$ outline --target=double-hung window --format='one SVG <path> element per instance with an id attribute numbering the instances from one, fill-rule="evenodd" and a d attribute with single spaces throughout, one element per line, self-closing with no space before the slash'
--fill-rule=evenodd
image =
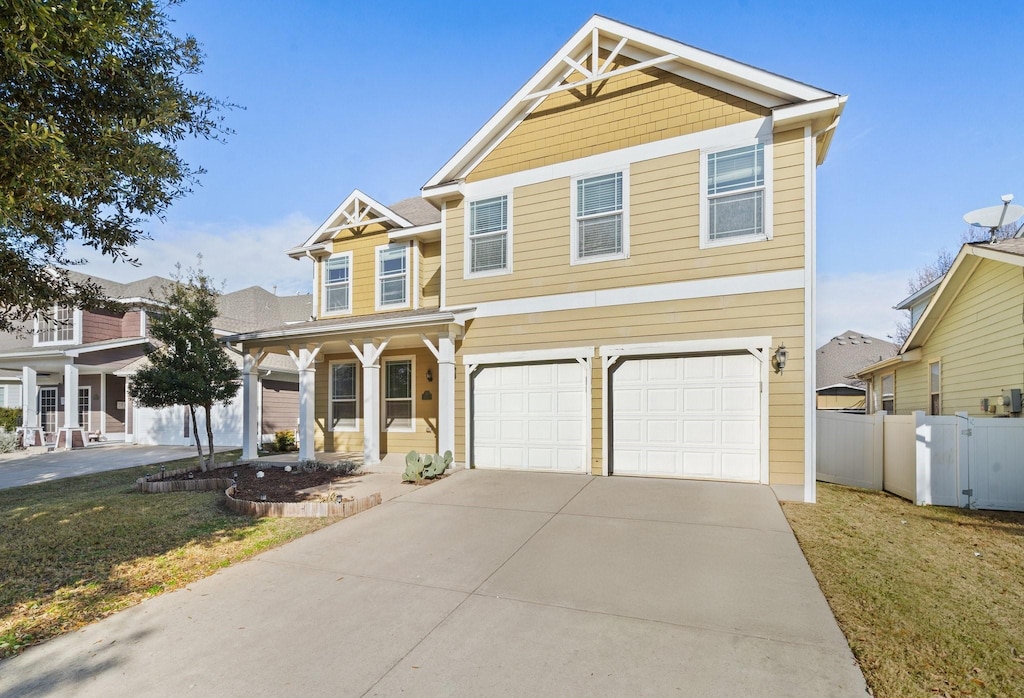
<path id="1" fill-rule="evenodd" d="M 929 400 L 930 415 L 942 415 L 941 386 L 941 362 L 934 362 L 929 364 L 929 390 L 930 402 Z"/>
<path id="2" fill-rule="evenodd" d="M 881 377 L 881 409 L 888 414 L 895 414 L 895 392 L 894 388 L 895 374 L 888 374 Z"/>
<path id="3" fill-rule="evenodd" d="M 413 361 L 409 359 L 385 360 L 384 367 L 385 376 L 384 405 L 384 431 L 414 431 L 413 392 Z"/>
<path id="4" fill-rule="evenodd" d="M 330 374 L 330 423 L 332 431 L 358 431 L 357 386 L 357 367 L 355 362 L 331 363 Z"/>
<path id="5" fill-rule="evenodd" d="M 572 263 L 624 258 L 628 255 L 628 223 L 626 217 L 628 183 L 625 170 L 612 173 L 576 178 L 573 183 L 572 196 L 573 213 L 572 254 Z"/>
<path id="6" fill-rule="evenodd" d="M 752 145 L 704 153 L 702 165 L 702 246 L 709 246 L 771 239 L 770 210 L 770 179 L 766 161 L 770 161 L 770 144 L 758 143 Z"/>
<path id="7" fill-rule="evenodd" d="M 347 312 L 351 310 L 351 288 L 352 280 L 351 275 L 352 253 L 346 253 L 333 255 L 324 261 L 323 272 L 323 310 L 324 314 Z"/>
<path id="8" fill-rule="evenodd" d="M 408 292 L 409 264 L 409 246 L 405 244 L 392 244 L 383 246 L 377 248 L 377 308 L 405 307 L 409 304 Z"/>
<path id="9" fill-rule="evenodd" d="M 76 312 L 71 308 L 58 305 L 52 309 L 50 318 L 38 316 L 35 344 L 74 343 L 76 336 Z"/>
<path id="10" fill-rule="evenodd" d="M 467 275 L 481 275 L 505 273 L 511 271 L 510 248 L 510 218 L 509 214 L 510 202 L 509 196 L 504 195 L 491 198 L 470 202 L 469 206 L 467 228 L 469 252 L 467 262 Z"/>

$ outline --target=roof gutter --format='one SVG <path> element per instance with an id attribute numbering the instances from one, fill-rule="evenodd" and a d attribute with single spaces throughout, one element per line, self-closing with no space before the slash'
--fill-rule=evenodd
<path id="1" fill-rule="evenodd" d="M 394 319 L 386 318 L 355 323 L 324 325 L 324 326 L 241 333 L 224 337 L 220 341 L 227 343 L 237 343 L 258 340 L 285 339 L 307 336 L 320 336 L 332 334 L 349 334 L 381 329 L 405 329 L 419 326 L 449 323 L 462 325 L 472 316 L 466 311 L 448 311 Z"/>

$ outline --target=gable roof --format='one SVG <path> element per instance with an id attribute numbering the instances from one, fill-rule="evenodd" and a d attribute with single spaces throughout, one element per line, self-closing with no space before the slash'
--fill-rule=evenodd
<path id="1" fill-rule="evenodd" d="M 897 344 L 853 331 L 846 331 L 836 336 L 816 350 L 816 390 L 830 387 L 845 386 L 856 388 L 863 388 L 864 382 L 854 377 L 856 372 L 871 364 L 884 360 L 894 355 L 898 349 Z"/>
<path id="2" fill-rule="evenodd" d="M 604 80 L 626 72 L 655 67 L 738 96 L 771 109 L 795 105 L 800 107 L 776 115 L 776 120 L 785 119 L 793 123 L 811 121 L 823 129 L 837 121 L 846 101 L 845 97 L 595 14 L 513 96 L 423 187 L 425 197 L 432 189 L 450 184 L 461 179 L 552 93 Z M 823 161 L 832 135 L 829 130 L 823 133 L 819 146 L 819 163 Z M 613 62 L 620 56 L 636 61 L 631 65 L 612 69 Z M 565 83 L 575 73 L 582 75 L 581 79 Z M 603 61 L 599 56 L 602 51 L 609 53 Z"/>

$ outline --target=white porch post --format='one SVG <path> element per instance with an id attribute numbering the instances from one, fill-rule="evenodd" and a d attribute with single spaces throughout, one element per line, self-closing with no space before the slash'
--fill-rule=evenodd
<path id="1" fill-rule="evenodd" d="M 288 352 L 298 368 L 299 380 L 299 460 L 311 460 L 315 458 L 315 359 L 322 345 L 318 345 L 314 347 L 306 346 L 299 348 L 297 352 L 290 347 Z"/>
<path id="2" fill-rule="evenodd" d="M 438 450 L 442 454 L 450 450 L 454 456 L 456 452 L 455 435 L 455 339 L 450 333 L 441 333 L 438 338 L 437 356 L 438 367 Z"/>
<path id="3" fill-rule="evenodd" d="M 242 442 L 242 458 L 247 460 L 258 457 L 258 404 L 259 388 L 258 367 L 265 356 L 265 351 L 255 354 L 247 350 L 243 355 L 242 380 L 243 403 Z"/>
<path id="4" fill-rule="evenodd" d="M 66 363 L 64 374 L 64 425 L 59 431 L 56 448 L 65 450 L 85 445 L 84 437 L 79 423 L 78 414 L 79 370 L 74 363 Z"/>
<path id="5" fill-rule="evenodd" d="M 378 347 L 372 340 L 364 341 L 361 358 L 363 369 L 363 381 L 362 385 L 363 395 L 363 451 L 364 465 L 374 465 L 380 463 L 380 366 L 379 357 L 384 345 Z"/>
<path id="6" fill-rule="evenodd" d="M 107 412 L 107 394 L 106 383 L 107 375 L 105 372 L 100 374 L 100 422 L 98 430 L 102 436 L 106 436 Z"/>
<path id="7" fill-rule="evenodd" d="M 40 428 L 38 408 L 37 403 L 38 399 L 37 390 L 37 372 L 33 367 L 23 366 L 22 373 L 22 422 L 24 438 L 23 443 L 27 446 L 42 445 L 43 439 Z"/>

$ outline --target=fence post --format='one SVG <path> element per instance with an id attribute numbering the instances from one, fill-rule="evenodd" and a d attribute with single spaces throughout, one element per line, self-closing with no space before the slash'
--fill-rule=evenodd
<path id="1" fill-rule="evenodd" d="M 878 411 L 873 416 L 873 425 L 872 432 L 873 436 L 872 453 L 872 466 L 871 473 L 872 487 L 881 492 L 884 488 L 884 419 L 886 415 L 885 411 Z"/>
<path id="2" fill-rule="evenodd" d="M 970 439 L 972 435 L 973 426 L 967 412 L 958 412 L 954 414 L 958 417 L 956 437 L 957 441 L 956 458 L 956 494 L 958 505 L 969 509 L 972 496 L 963 494 L 965 490 L 970 491 Z"/>
<path id="3" fill-rule="evenodd" d="M 915 498 L 915 505 L 932 504 L 931 491 L 931 456 L 930 441 L 932 436 L 931 431 L 931 425 L 925 424 L 925 412 L 921 410 L 913 411 L 915 422 L 915 437 L 916 443 L 915 456 L 915 473 L 916 477 Z"/>

